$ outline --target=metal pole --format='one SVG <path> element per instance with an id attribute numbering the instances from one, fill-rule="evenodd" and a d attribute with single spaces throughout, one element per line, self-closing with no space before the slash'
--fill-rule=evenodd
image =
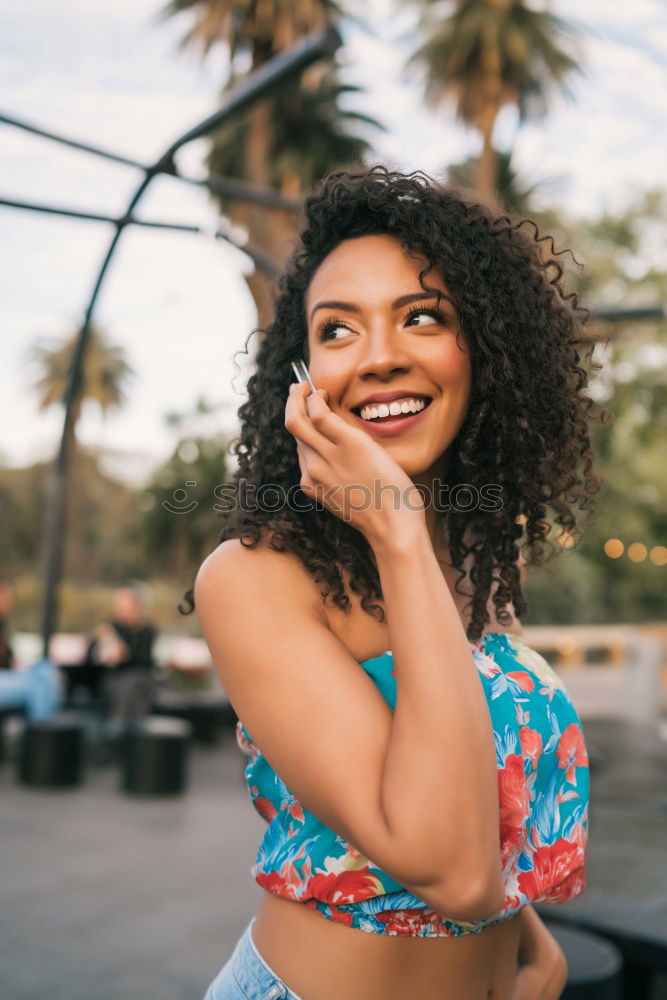
<path id="1" fill-rule="evenodd" d="M 242 243 L 233 239 L 228 229 L 219 229 L 213 232 L 196 225 L 162 222 L 129 217 L 124 220 L 124 225 L 136 225 L 141 227 L 162 229 L 197 234 L 208 233 L 217 239 L 222 239 L 241 250 L 251 258 L 256 267 L 273 278 L 278 277 L 281 272 L 279 264 L 265 252 L 248 241 Z M 33 203 L 20 202 L 8 199 L 0 198 L 0 206 L 9 207 L 89 221 L 102 221 L 118 226 L 122 221 L 114 217 Z"/>
<path id="2" fill-rule="evenodd" d="M 665 306 L 661 304 L 653 306 L 643 306 L 631 308 L 602 308 L 592 310 L 592 318 L 599 321 L 613 322 L 636 321 L 659 319 L 667 318 L 667 310 Z"/>
<path id="3" fill-rule="evenodd" d="M 341 36 L 332 25 L 323 32 L 307 36 L 302 42 L 271 60 L 233 91 L 222 108 L 191 129 L 170 145 L 161 157 L 151 166 L 143 168 L 144 176 L 131 198 L 124 216 L 115 223 L 115 231 L 94 284 L 71 362 L 68 385 L 65 394 L 65 416 L 60 446 L 53 466 L 47 494 L 44 529 L 43 603 L 41 623 L 43 654 L 47 658 L 50 639 L 54 631 L 58 609 L 57 590 L 62 574 L 68 466 L 74 425 L 74 407 L 80 384 L 84 358 L 95 308 L 104 279 L 123 231 L 132 221 L 132 213 L 153 179 L 161 173 L 175 174 L 174 155 L 184 145 L 213 131 L 229 119 L 245 110 L 278 86 L 290 80 L 318 59 L 332 55 L 341 44 Z"/>
<path id="4" fill-rule="evenodd" d="M 182 181 L 192 185 L 206 188 L 213 193 L 243 201 L 295 212 L 299 212 L 303 204 L 303 198 L 298 196 L 288 197 L 273 189 L 260 186 L 238 178 L 233 178 L 213 173 L 202 179 L 185 176 L 175 170 L 173 176 Z M 144 171 L 148 165 L 102 148 L 57 134 L 0 111 L 0 122 L 14 127 L 73 149 L 91 154 L 115 163 Z"/>

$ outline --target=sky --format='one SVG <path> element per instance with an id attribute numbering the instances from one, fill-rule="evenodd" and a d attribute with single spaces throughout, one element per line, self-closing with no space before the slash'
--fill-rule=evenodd
<path id="1" fill-rule="evenodd" d="M 135 372 L 123 408 L 103 418 L 94 404 L 85 408 L 76 432 L 83 444 L 108 449 L 107 469 L 137 484 L 174 449 L 176 434 L 163 419 L 167 412 L 190 410 L 200 395 L 223 408 L 197 428 L 203 432 L 237 433 L 236 415 L 252 360 L 241 352 L 256 322 L 254 304 L 243 277 L 253 266 L 242 252 L 206 236 L 133 229 L 125 230 L 98 304 L 97 321 L 113 342 L 122 346 Z M 166 22 L 157 17 L 164 0 L 60 0 L 6 0 L 0 18 L 0 107 L 7 114 L 146 162 L 160 154 L 170 141 L 213 111 L 227 70 L 223 50 L 214 51 L 205 62 L 177 45 L 188 25 L 187 14 Z M 571 81 L 572 101 L 556 95 L 547 121 L 520 126 L 513 111 L 502 112 L 495 132 L 498 146 L 514 149 L 514 162 L 525 182 L 550 179 L 541 197 L 573 216 L 621 208 L 645 188 L 664 186 L 667 173 L 667 21 L 662 0 L 553 0 L 552 11 L 581 25 L 581 55 L 586 74 Z M 77 326 L 112 233 L 109 225 L 51 217 L 0 207 L 0 459 L 17 467 L 54 455 L 62 425 L 61 409 L 38 412 L 29 353 L 38 338 L 62 338 Z M 399 169 L 436 171 L 477 151 L 477 136 L 456 123 L 452 107 L 425 108 L 419 76 L 402 71 L 415 39 L 414 5 L 381 0 L 348 3 L 363 13 L 368 27 L 343 26 L 344 48 L 338 55 L 344 80 L 365 88 L 363 93 L 347 97 L 348 105 L 382 120 L 387 132 L 367 131 L 375 158 Z M 0 197 L 44 202 L 108 214 L 121 213 L 138 179 L 137 171 L 69 150 L 0 123 Z M 204 192 L 167 177 L 153 183 L 138 211 L 140 217 L 191 223 L 211 229 L 217 223 L 214 209 Z M 200 177 L 206 144 L 199 140 L 179 153 L 179 168 Z"/>

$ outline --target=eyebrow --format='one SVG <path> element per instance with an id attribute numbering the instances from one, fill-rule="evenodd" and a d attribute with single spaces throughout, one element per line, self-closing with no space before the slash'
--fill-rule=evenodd
<path id="1" fill-rule="evenodd" d="M 355 304 L 337 300 L 328 300 L 317 303 L 313 308 L 310 317 L 311 321 L 317 309 L 328 308 L 343 310 L 359 314 L 362 310 Z M 397 309 L 414 301 L 428 299 L 437 298 L 436 293 L 421 292 L 419 293 L 412 293 L 401 296 L 392 302 L 392 309 Z M 440 297 L 446 301 L 450 301 L 448 297 L 444 292 L 440 292 Z"/>

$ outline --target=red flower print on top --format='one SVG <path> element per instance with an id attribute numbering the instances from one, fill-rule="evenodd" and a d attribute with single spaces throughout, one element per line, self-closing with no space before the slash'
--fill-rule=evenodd
<path id="1" fill-rule="evenodd" d="M 532 677 L 527 673 L 523 671 L 515 671 L 511 672 L 507 672 L 506 676 L 513 681 L 525 691 L 528 692 L 532 692 L 535 687 L 535 683 Z"/>
<path id="2" fill-rule="evenodd" d="M 533 768 L 536 768 L 540 756 L 542 752 L 543 744 L 541 733 L 525 725 L 519 729 L 519 736 L 522 752 L 525 758 L 529 759 Z"/>
<path id="3" fill-rule="evenodd" d="M 376 915 L 378 920 L 384 925 L 388 934 L 414 934 L 419 928 L 429 924 L 439 926 L 444 918 L 431 909 L 413 909 L 381 911 Z"/>
<path id="4" fill-rule="evenodd" d="M 538 900 L 543 894 L 559 885 L 571 874 L 584 866 L 585 858 L 585 853 L 579 844 L 560 838 L 551 845 L 543 845 L 534 852 L 533 859 L 533 870 L 519 874 L 518 880 L 521 891 L 533 900 Z"/>
<path id="5" fill-rule="evenodd" d="M 363 900 L 376 896 L 378 892 L 378 881 L 376 877 L 362 871 L 349 871 L 351 872 L 312 875 L 308 882 L 308 894 L 325 902 L 341 905 Z"/>
<path id="6" fill-rule="evenodd" d="M 302 824 L 305 822 L 303 807 L 292 795 L 288 801 L 284 801 L 281 805 L 281 811 L 286 810 L 290 816 L 298 822 Z"/>
<path id="7" fill-rule="evenodd" d="M 277 871 L 263 872 L 258 869 L 255 874 L 255 879 L 258 885 L 275 895 L 280 896 L 284 895 L 284 879 Z"/>
<path id="8" fill-rule="evenodd" d="M 560 768 L 567 768 L 566 779 L 570 784 L 576 784 L 576 775 L 575 770 L 577 766 L 588 766 L 588 757 L 582 730 L 575 723 L 571 723 L 563 732 L 558 743 L 557 755 Z"/>
<path id="9" fill-rule="evenodd" d="M 516 853 L 522 831 L 530 811 L 529 794 L 524 771 L 523 757 L 518 754 L 509 754 L 506 759 L 505 767 L 498 770 L 500 822 L 501 863 L 505 866 L 507 860 Z"/>
<path id="10" fill-rule="evenodd" d="M 258 813 L 269 823 L 277 814 L 277 811 L 274 805 L 266 798 L 261 796 L 257 796 L 254 801 L 254 806 Z"/>
<path id="11" fill-rule="evenodd" d="M 328 904 L 328 912 L 330 919 L 348 926 L 352 926 L 354 919 L 354 914 L 350 911 L 344 911 L 332 904 Z M 317 911 L 319 900 L 313 898 L 304 901 L 304 905 L 313 910 Z"/>

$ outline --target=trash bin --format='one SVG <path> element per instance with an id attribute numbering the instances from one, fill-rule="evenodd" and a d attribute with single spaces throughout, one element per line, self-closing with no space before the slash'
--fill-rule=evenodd
<path id="1" fill-rule="evenodd" d="M 185 720 L 160 716 L 148 716 L 141 720 L 130 724 L 127 728 L 122 742 L 121 759 L 121 788 L 129 794 L 156 796 L 181 794 L 186 788 L 188 749 L 192 733 L 192 726 Z"/>
<path id="2" fill-rule="evenodd" d="M 73 787 L 82 783 L 84 763 L 85 726 L 81 719 L 71 714 L 60 713 L 46 719 L 29 721 L 25 726 L 17 759 L 19 782 L 26 785 L 42 787 Z"/>
<path id="3" fill-rule="evenodd" d="M 565 927 L 559 923 L 547 923 L 548 928 L 558 942 L 566 957 L 568 964 L 568 981 L 561 1000 L 621 1000 L 622 996 L 623 960 L 620 952 L 614 944 L 602 937 L 579 928 Z"/>

